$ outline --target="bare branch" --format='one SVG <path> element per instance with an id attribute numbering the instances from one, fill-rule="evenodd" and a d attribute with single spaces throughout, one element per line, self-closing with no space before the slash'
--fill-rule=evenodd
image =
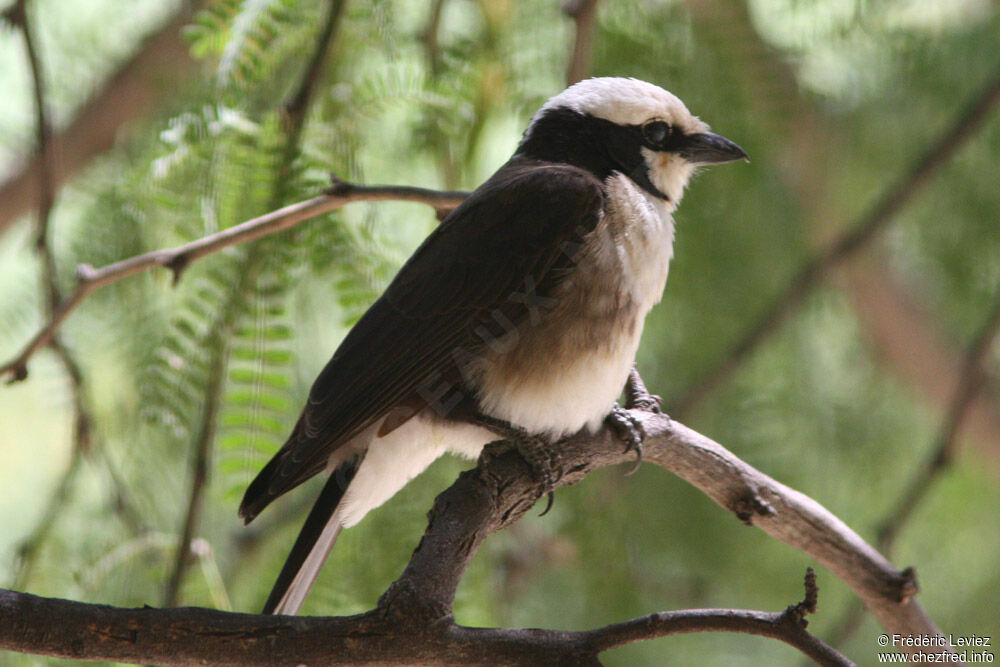
<path id="1" fill-rule="evenodd" d="M 330 47 L 334 40 L 347 0 L 330 0 L 327 15 L 322 27 L 313 55 L 306 67 L 299 86 L 284 105 L 288 145 L 297 147 L 299 134 L 305 122 L 305 117 L 323 72 Z"/>
<path id="2" fill-rule="evenodd" d="M 567 84 L 571 85 L 589 76 L 591 68 L 597 9 L 597 0 L 567 0 L 563 5 L 563 11 L 574 20 L 575 28 L 575 34 L 573 48 L 567 72 Z"/>
<path id="3" fill-rule="evenodd" d="M 632 411 L 645 430 L 644 459 L 668 469 L 696 487 L 739 518 L 816 559 L 856 592 L 889 633 L 940 636 L 939 631 L 914 599 L 917 589 L 913 570 L 896 571 L 889 562 L 837 518 L 813 500 L 754 469 L 715 442 L 662 415 Z M 542 491 L 531 479 L 531 470 L 515 451 L 497 455 L 487 451 L 479 469 L 463 473 L 455 484 L 439 497 L 430 516 L 430 526 L 400 579 L 384 594 L 382 603 L 388 610 L 399 605 L 409 616 L 438 617 L 448 611 L 465 566 L 485 536 L 513 522 L 537 501 Z M 613 432 L 605 427 L 595 435 L 580 434 L 560 443 L 553 464 L 564 473 L 555 486 L 574 484 L 594 469 L 632 461 L 633 455 L 625 450 Z M 462 513 L 454 513 L 454 507 L 464 507 Z"/>
<path id="4" fill-rule="evenodd" d="M 78 283 L 74 292 L 60 303 L 49 320 L 15 358 L 0 366 L 0 377 L 7 374 L 9 383 L 27 378 L 27 364 L 31 357 L 47 344 L 68 316 L 94 291 L 109 284 L 156 267 L 165 267 L 173 271 L 176 281 L 185 267 L 197 260 L 230 246 L 248 242 L 286 229 L 354 202 L 403 201 L 423 203 L 433 206 L 436 210 L 454 208 L 469 195 L 466 191 L 440 191 L 406 186 L 358 185 L 335 179 L 334 185 L 323 195 L 290 205 L 173 249 L 151 251 L 96 269 L 88 265 L 82 265 L 77 268 Z"/>
<path id="5" fill-rule="evenodd" d="M 402 626 L 373 612 L 361 616 L 325 618 L 252 615 L 193 608 L 165 609 L 127 609 L 87 604 L 0 590 L 0 620 L 16 609 L 18 626 L 58 628 L 56 632 L 10 635 L 0 628 L 0 647 L 62 657 L 168 664 L 293 664 L 297 663 L 350 664 L 363 661 L 386 663 L 526 665 L 597 664 L 597 653 L 628 643 L 672 635 L 699 632 L 734 632 L 772 637 L 797 648 L 820 665 L 845 666 L 853 663 L 806 632 L 794 604 L 781 613 L 726 609 L 704 609 L 659 613 L 590 631 L 576 632 L 526 629 L 470 628 L 444 622 L 415 632 L 413 626 Z M 13 622 L 8 625 L 13 634 L 20 630 Z"/>
<path id="6" fill-rule="evenodd" d="M 210 450 L 215 438 L 216 417 L 219 405 L 225 372 L 227 347 L 221 340 L 216 340 L 208 346 L 212 351 L 212 358 L 208 372 L 208 381 L 205 390 L 205 398 L 199 430 L 195 440 L 191 463 L 191 478 L 187 506 L 175 552 L 174 563 L 165 588 L 163 605 L 168 607 L 175 606 L 178 601 L 180 588 L 185 573 L 192 557 L 191 546 L 201 517 L 205 487 L 209 473 Z M 222 338 L 219 334 L 213 338 Z M 220 329 L 212 328 L 221 333 Z"/>
<path id="7" fill-rule="evenodd" d="M 125 125 L 148 114 L 164 97 L 175 94 L 177 81 L 196 69 L 180 32 L 189 19 L 191 3 L 181 3 L 181 9 L 159 29 L 144 40 L 133 57 L 122 65 L 82 107 L 69 125 L 54 136 L 55 143 L 60 146 L 60 158 L 51 173 L 53 187 L 57 188 L 95 156 L 111 148 Z M 18 171 L 0 184 L 0 234 L 23 214 L 38 205 L 39 195 L 34 186 L 43 167 L 43 157 L 37 152 Z"/>
<path id="8" fill-rule="evenodd" d="M 494 445 L 486 452 L 477 469 L 467 471 L 436 500 L 425 535 L 401 577 L 384 594 L 376 611 L 345 619 L 294 619 L 223 614 L 198 610 L 151 611 L 79 606 L 66 608 L 58 623 L 32 624 L 25 619 L 38 619 L 38 598 L 0 596 L 0 614 L 17 617 L 9 624 L 0 616 L 0 646 L 53 653 L 54 629 L 86 622 L 88 630 L 75 633 L 73 647 L 91 646 L 94 653 L 76 653 L 90 658 L 150 661 L 149 649 L 169 631 L 176 642 L 158 649 L 165 662 L 189 662 L 196 659 L 222 663 L 246 660 L 246 651 L 268 646 L 266 659 L 275 663 L 321 656 L 332 661 L 355 661 L 362 645 L 368 659 L 390 662 L 423 659 L 476 662 L 487 649 L 495 663 L 524 662 L 524 642 L 530 643 L 534 665 L 566 656 L 565 637 L 574 637 L 572 655 L 580 659 L 635 637 L 640 620 L 591 635 L 521 630 L 469 629 L 451 625 L 451 604 L 465 568 L 486 536 L 512 523 L 543 495 L 529 467 L 516 451 Z M 713 441 L 662 415 L 633 411 L 646 430 L 645 459 L 676 473 L 742 520 L 815 558 L 855 591 L 890 634 L 940 637 L 940 632 L 915 600 L 916 586 L 912 571 L 897 572 L 882 556 L 818 503 L 758 472 Z M 556 486 L 574 485 L 595 469 L 631 461 L 632 455 L 607 427 L 595 435 L 579 434 L 559 444 L 553 464 L 561 474 Z M 722 617 L 731 613 L 716 610 L 700 621 L 681 616 L 662 616 L 652 624 L 714 624 L 716 628 L 737 622 Z M 806 601 L 785 611 L 783 623 L 800 618 L 815 606 L 815 584 L 808 583 Z M 383 634 L 386 627 L 405 633 L 406 641 L 394 641 Z M 760 619 L 745 622 L 765 634 L 773 631 Z M 320 648 L 314 636 L 326 637 Z M 931 649 L 907 647 L 913 653 Z M 110 615 L 94 620 L 93 613 Z M 472 636 L 476 642 L 460 643 Z"/>
<path id="9" fill-rule="evenodd" d="M 957 436 L 973 402 L 982 386 L 985 378 L 984 364 L 1000 333 L 1000 291 L 998 293 L 992 309 L 979 333 L 968 347 L 964 360 L 960 386 L 957 388 L 953 402 L 943 422 L 934 450 L 901 496 L 895 508 L 882 523 L 877 534 L 877 544 L 882 551 L 890 551 L 900 530 L 906 523 L 912 512 L 934 483 L 953 460 L 958 444 Z"/>
<path id="10" fill-rule="evenodd" d="M 951 463 L 958 445 L 957 436 L 985 379 L 984 364 L 1000 333 L 1000 292 L 998 292 L 993 308 L 981 330 L 971 343 L 966 351 L 960 385 L 957 389 L 952 403 L 943 422 L 932 453 L 917 471 L 888 514 L 880 523 L 876 533 L 876 545 L 882 553 L 889 555 L 893 552 L 896 539 L 911 517 L 914 510 Z M 856 630 L 863 616 L 864 608 L 856 604 L 849 607 L 831 635 L 835 642 L 840 643 L 850 637 Z"/>
<path id="11" fill-rule="evenodd" d="M 806 596 L 804 600 L 779 613 L 724 609 L 708 609 L 662 612 L 587 632 L 585 643 L 598 653 L 632 642 L 663 636 L 693 632 L 733 632 L 765 636 L 783 641 L 803 652 L 819 665 L 841 666 L 855 664 L 834 649 L 807 632 L 805 615 L 815 613 L 818 593 L 815 572 L 809 567 L 805 580 Z"/>
<path id="12" fill-rule="evenodd" d="M 431 9 L 427 24 L 418 37 L 423 44 L 428 66 L 432 77 L 436 79 L 440 75 L 443 66 L 441 59 L 439 36 L 440 26 L 445 0 L 431 0 Z"/>

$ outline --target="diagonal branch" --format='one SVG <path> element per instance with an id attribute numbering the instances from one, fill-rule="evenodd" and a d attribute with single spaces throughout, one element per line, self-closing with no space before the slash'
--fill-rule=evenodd
<path id="1" fill-rule="evenodd" d="M 895 508 L 882 523 L 877 534 L 877 543 L 880 549 L 887 552 L 891 550 L 899 531 L 906 523 L 912 512 L 936 480 L 953 460 L 959 442 L 957 436 L 969 412 L 970 407 L 981 389 L 985 380 L 985 363 L 1000 334 L 1000 292 L 998 292 L 991 311 L 981 330 L 969 346 L 965 356 L 960 385 L 957 389 L 953 402 L 944 419 L 934 450 L 902 495 Z"/>
<path id="2" fill-rule="evenodd" d="M 0 367 L 0 376 L 8 375 L 8 382 L 20 381 L 27 377 L 27 365 L 32 356 L 47 345 L 68 316 L 93 292 L 107 285 L 156 267 L 164 267 L 172 270 L 176 281 L 186 265 L 230 246 L 244 243 L 285 230 L 305 221 L 333 211 L 353 202 L 404 201 L 428 204 L 438 210 L 455 208 L 469 195 L 466 191 L 440 191 L 407 186 L 381 185 L 364 186 L 346 182 L 334 177 L 334 185 L 322 195 L 290 205 L 176 248 L 151 251 L 96 269 L 88 265 L 82 265 L 77 268 L 77 286 L 72 294 L 61 301 L 49 320 L 25 346 L 17 356 Z"/>
<path id="3" fill-rule="evenodd" d="M 941 636 L 939 631 L 914 598 L 918 589 L 913 570 L 899 571 L 834 515 L 813 500 L 754 469 L 714 441 L 661 414 L 633 411 L 645 430 L 644 460 L 665 468 L 691 484 L 746 523 L 751 524 L 817 560 L 855 591 L 890 634 Z M 541 490 L 531 477 L 531 469 L 514 450 L 500 455 L 489 454 L 478 470 L 464 472 L 452 487 L 440 495 L 430 515 L 430 526 L 400 579 L 389 588 L 380 605 L 405 610 L 405 616 L 440 618 L 448 613 L 463 570 L 484 538 L 512 523 L 541 497 Z M 594 435 L 580 434 L 560 443 L 553 465 L 564 473 L 555 486 L 573 485 L 595 469 L 632 461 L 633 455 L 625 450 L 614 433 L 606 427 Z"/>
<path id="4" fill-rule="evenodd" d="M 339 662 L 484 662 L 499 664 L 552 664 L 573 659 L 575 664 L 596 664 L 596 652 L 642 637 L 643 624 L 653 627 L 645 637 L 694 629 L 735 629 L 740 622 L 766 635 L 765 625 L 799 620 L 816 605 L 815 584 L 807 584 L 806 600 L 779 617 L 750 617 L 738 622 L 732 616 L 750 613 L 718 610 L 659 615 L 585 633 L 459 627 L 452 622 L 451 607 L 461 577 L 485 537 L 515 522 L 544 494 L 530 467 L 515 450 L 493 445 L 476 469 L 463 472 L 455 483 L 438 497 L 430 514 L 428 529 L 400 578 L 383 594 L 377 609 L 360 616 L 332 619 L 269 617 L 185 609 L 163 610 L 118 610 L 8 593 L 0 594 L 0 647 L 76 657 L 138 661 L 235 663 L 265 660 L 272 664 L 308 661 Z M 836 517 L 814 501 L 755 470 L 715 442 L 660 414 L 632 411 L 646 431 L 645 459 L 679 475 L 739 518 L 816 559 L 857 593 L 889 633 L 937 638 L 942 634 L 917 603 L 913 571 L 899 572 Z M 558 487 L 577 483 L 593 470 L 630 461 L 633 456 L 609 428 L 594 434 L 581 433 L 563 442 L 553 453 Z M 932 650 L 925 647 L 905 647 L 914 653 Z"/>
<path id="5" fill-rule="evenodd" d="M 944 419 L 932 453 L 914 475 L 891 510 L 879 525 L 876 534 L 876 544 L 879 550 L 887 555 L 893 552 L 896 539 L 911 517 L 913 512 L 952 461 L 959 442 L 957 437 L 985 380 L 985 365 L 989 354 L 1000 335 L 1000 292 L 997 293 L 991 312 L 981 330 L 968 347 L 963 365 L 960 385 Z M 856 630 L 863 616 L 863 608 L 856 604 L 849 607 L 831 635 L 838 644 L 848 639 Z"/>
<path id="6" fill-rule="evenodd" d="M 920 191 L 935 174 L 948 163 L 957 151 L 987 120 L 1000 99 L 1000 72 L 983 89 L 938 140 L 933 143 L 907 173 L 888 191 L 844 234 L 815 255 L 804 264 L 781 292 L 717 365 L 704 374 L 676 403 L 672 411 L 679 415 L 687 415 L 696 410 L 707 396 L 722 384 L 750 357 L 751 353 L 778 331 L 785 319 L 801 305 L 809 294 L 836 268 L 868 244 Z"/>
<path id="7" fill-rule="evenodd" d="M 181 7 L 169 21 L 144 40 L 133 57 L 123 64 L 79 110 L 70 124 L 54 136 L 61 149 L 59 160 L 51 174 L 53 186 L 57 188 L 97 155 L 111 148 L 121 133 L 122 127 L 150 113 L 163 98 L 176 93 L 177 86 L 168 84 L 184 78 L 197 68 L 180 33 L 190 17 L 190 7 L 199 3 L 181 3 Z M 42 157 L 37 151 L 19 170 L 0 184 L 0 234 L 23 214 L 38 205 L 38 193 L 32 185 L 36 182 L 44 165 Z"/>

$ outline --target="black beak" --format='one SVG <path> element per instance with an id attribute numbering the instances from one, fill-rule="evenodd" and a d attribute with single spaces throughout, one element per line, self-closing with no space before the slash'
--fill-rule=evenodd
<path id="1" fill-rule="evenodd" d="M 718 164 L 742 160 L 750 161 L 746 152 L 738 145 L 722 136 L 712 133 L 701 133 L 685 136 L 677 152 L 690 163 L 697 164 Z"/>

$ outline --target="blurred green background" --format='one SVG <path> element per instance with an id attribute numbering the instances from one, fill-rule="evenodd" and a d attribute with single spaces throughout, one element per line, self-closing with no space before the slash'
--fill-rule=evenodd
<path id="1" fill-rule="evenodd" d="M 1000 285 L 1000 119 L 993 113 L 863 249 L 827 277 L 762 345 L 696 407 L 681 400 L 730 350 L 817 249 L 840 237 L 898 182 L 1000 72 L 1000 3 L 989 0 L 607 0 L 596 4 L 590 47 L 580 65 L 591 75 L 637 76 L 673 91 L 716 130 L 743 145 L 753 162 L 716 168 L 696 178 L 678 212 L 675 258 L 664 298 L 647 323 L 638 363 L 647 383 L 675 416 L 773 477 L 818 500 L 869 541 L 931 452 L 961 375 L 961 358 L 994 307 Z M 123 117 L 107 149 L 80 149 L 97 124 L 62 139 L 60 153 L 82 152 L 59 191 L 48 234 L 62 291 L 69 293 L 77 264 L 101 266 L 139 253 L 183 243 L 317 193 L 331 172 L 354 181 L 472 189 L 507 159 L 535 108 L 566 85 L 577 26 L 558 0 L 385 0 L 345 3 L 300 133 L 280 113 L 316 49 L 331 3 L 312 0 L 119 1 L 28 0 L 26 7 L 42 65 L 51 120 L 59 132 L 96 104 L 93 118 Z M 47 350 L 32 360 L 28 380 L 0 389 L 0 584 L 42 595 L 121 605 L 163 604 L 190 495 L 192 461 L 200 439 L 209 444 L 204 506 L 194 529 L 196 552 L 175 602 L 253 612 L 261 606 L 317 488 L 306 484 L 245 529 L 235 515 L 242 490 L 287 435 L 313 379 L 352 323 L 436 222 L 433 211 L 418 204 L 355 204 L 284 233 L 198 261 L 172 286 L 168 271 L 139 274 L 92 295 L 59 334 L 83 375 L 78 393 L 59 359 Z M 664 470 L 646 464 L 631 478 L 612 468 L 558 493 L 553 511 L 540 519 L 535 512 L 485 544 L 460 587 L 455 614 L 460 624 L 587 629 L 660 610 L 717 606 L 779 610 L 800 598 L 808 558 L 749 527 Z M 892 551 L 894 565 L 917 567 L 924 606 L 946 634 L 1000 635 L 1000 420 L 997 345 L 985 360 L 987 379 L 960 432 L 958 456 L 925 492 Z M 0 359 L 14 356 L 45 319 L 33 216 L 17 177 L 36 144 L 32 81 L 20 30 L 5 24 L 0 38 Z M 405 564 L 422 533 L 431 501 L 468 463 L 443 459 L 341 539 L 303 613 L 350 614 L 369 609 Z M 801 656 L 778 641 L 740 635 L 700 634 L 647 642 L 604 654 L 607 665 L 801 665 Z M 867 616 L 844 638 L 853 596 L 821 568 L 819 610 L 809 627 L 861 664 L 874 664 L 878 625 Z M 125 96 L 114 78 L 130 58 L 167 53 L 139 73 L 146 97 Z M 78 394 L 91 417 L 89 446 L 74 445 L 74 412 Z M 0 664 L 40 664 L 39 658 L 0 654 Z"/>

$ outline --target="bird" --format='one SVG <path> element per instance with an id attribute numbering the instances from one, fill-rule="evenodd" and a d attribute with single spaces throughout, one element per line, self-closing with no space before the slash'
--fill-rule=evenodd
<path id="1" fill-rule="evenodd" d="M 532 465 L 544 467 L 544 449 L 584 429 L 595 430 L 618 411 L 617 402 L 632 369 L 646 314 L 662 297 L 673 252 L 675 211 L 695 170 L 706 165 L 749 159 L 745 151 L 692 114 L 679 98 L 659 86 L 634 78 L 604 77 L 581 80 L 546 101 L 531 119 L 512 157 L 443 220 L 406 261 L 384 292 L 350 330 L 318 376 L 288 440 L 248 486 L 238 512 L 247 524 L 275 499 L 319 473 L 329 475 L 264 606 L 264 613 L 297 614 L 342 529 L 353 526 L 446 452 L 476 460 L 486 444 L 505 437 L 536 445 L 519 448 Z"/>

